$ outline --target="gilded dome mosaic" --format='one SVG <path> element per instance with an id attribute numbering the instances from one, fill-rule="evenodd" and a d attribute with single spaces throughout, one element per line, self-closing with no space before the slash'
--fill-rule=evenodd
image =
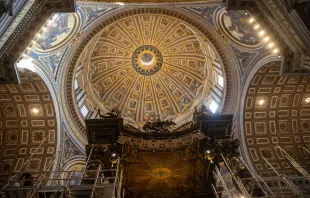
<path id="1" fill-rule="evenodd" d="M 194 106 L 204 103 L 210 98 L 210 83 L 213 79 L 213 63 L 218 60 L 217 55 L 205 37 L 191 25 L 177 18 L 171 16 L 155 14 L 140 14 L 124 17 L 113 23 L 103 28 L 101 32 L 92 39 L 80 57 L 79 65 L 82 65 L 84 78 L 88 78 L 89 83 L 85 83 L 88 101 L 93 111 L 99 110 L 106 112 L 113 108 L 118 108 L 127 123 L 142 126 L 146 121 L 158 119 L 165 120 L 172 120 L 179 124 L 183 123 L 191 118 Z"/>

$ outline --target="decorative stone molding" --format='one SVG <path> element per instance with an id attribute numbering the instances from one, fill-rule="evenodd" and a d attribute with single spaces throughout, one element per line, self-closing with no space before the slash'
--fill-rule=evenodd
<path id="1" fill-rule="evenodd" d="M 250 0 L 245 1 L 237 0 L 229 0 L 226 5 L 228 10 L 248 10 L 258 23 L 262 27 L 263 27 L 266 33 L 271 36 L 276 46 L 279 46 L 281 54 L 283 55 L 284 59 L 281 65 L 281 75 L 310 75 L 309 62 L 310 48 L 309 44 L 310 34 L 308 30 L 305 27 L 301 20 L 298 20 L 297 16 L 293 14 L 288 14 L 285 6 L 281 0 L 260 0 L 256 1 Z"/>
<path id="2" fill-rule="evenodd" d="M 202 2 L 206 2 L 203 0 L 126 0 L 122 1 L 108 0 L 80 0 L 78 1 L 85 2 L 95 2 L 106 3 L 110 3 L 123 4 L 129 4 L 138 3 L 142 4 L 149 3 L 181 3 L 185 3 Z M 212 0 L 208 0 L 210 1 Z"/>
<path id="3" fill-rule="evenodd" d="M 18 74 L 14 65 L 20 56 L 24 51 L 39 30 L 44 24 L 50 15 L 55 12 L 75 12 L 75 0 L 68 0 L 62 1 L 54 0 L 50 0 L 44 1 L 38 0 L 33 3 L 31 7 L 25 16 L 21 18 L 16 18 L 19 22 L 18 26 L 15 29 L 9 36 L 0 50 L 0 84 L 13 83 L 18 83 L 20 82 Z"/>

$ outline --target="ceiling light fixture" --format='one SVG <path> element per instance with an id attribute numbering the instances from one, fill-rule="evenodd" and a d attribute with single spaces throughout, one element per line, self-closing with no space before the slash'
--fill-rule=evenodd
<path id="1" fill-rule="evenodd" d="M 255 25 L 254 28 L 254 29 L 258 29 L 260 26 L 259 25 Z"/>
<path id="2" fill-rule="evenodd" d="M 36 108 L 33 108 L 32 111 L 35 115 L 36 114 L 40 111 Z"/>
<path id="3" fill-rule="evenodd" d="M 258 105 L 263 105 L 265 102 L 265 100 L 263 99 L 258 102 L 260 104 Z"/>
<path id="4" fill-rule="evenodd" d="M 269 41 L 269 37 L 268 36 L 264 38 L 265 43 L 266 42 Z"/>
<path id="5" fill-rule="evenodd" d="M 269 43 L 268 46 L 270 48 L 272 48 L 274 45 L 274 43 Z"/>
<path id="6" fill-rule="evenodd" d="M 263 30 L 259 32 L 259 35 L 262 36 L 265 34 L 265 30 L 264 32 Z"/>
<path id="7" fill-rule="evenodd" d="M 249 24 L 250 23 L 254 22 L 254 18 L 252 18 L 249 20 Z"/>
<path id="8" fill-rule="evenodd" d="M 305 99 L 306 104 L 307 103 L 310 103 L 310 97 L 309 97 Z"/>
<path id="9" fill-rule="evenodd" d="M 274 49 L 273 52 L 273 53 L 277 53 L 279 50 L 278 49 Z"/>

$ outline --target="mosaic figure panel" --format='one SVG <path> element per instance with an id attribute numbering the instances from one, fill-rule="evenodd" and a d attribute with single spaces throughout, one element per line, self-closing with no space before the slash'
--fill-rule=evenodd
<path id="1" fill-rule="evenodd" d="M 48 56 L 44 57 L 40 57 L 41 60 L 49 67 L 53 74 L 55 74 L 56 71 L 60 63 L 62 56 L 63 58 L 64 51 L 61 51 L 61 52 Z"/>
<path id="2" fill-rule="evenodd" d="M 63 173 L 61 177 L 63 179 L 71 178 L 70 183 L 70 185 L 77 185 L 81 180 L 83 173 L 79 171 L 84 171 L 85 169 L 85 161 L 76 161 L 70 164 L 66 167 L 65 166 L 65 171 L 75 171 L 72 174 L 68 173 Z M 64 184 L 67 184 L 65 183 L 69 181 L 65 181 Z"/>
<path id="3" fill-rule="evenodd" d="M 86 20 L 85 24 L 89 24 L 90 23 L 104 13 L 107 9 L 105 8 L 83 8 L 85 15 L 85 22 Z"/>
<path id="4" fill-rule="evenodd" d="M 76 20 L 73 14 L 61 13 L 57 13 L 52 16 L 47 23 L 47 24 L 42 30 L 39 34 L 41 35 L 39 37 L 38 35 L 35 39 L 38 44 L 42 49 L 46 50 L 54 47 L 62 43 L 70 34 L 74 28 L 76 24 Z"/>
<path id="5" fill-rule="evenodd" d="M 235 39 L 238 42 L 242 43 L 246 45 L 255 45 L 260 44 L 261 40 L 256 31 L 249 22 L 250 18 L 251 18 L 250 13 L 249 15 L 247 11 L 241 11 L 231 10 L 228 12 L 223 14 L 222 17 L 222 21 L 224 28 L 225 32 L 231 37 Z"/>

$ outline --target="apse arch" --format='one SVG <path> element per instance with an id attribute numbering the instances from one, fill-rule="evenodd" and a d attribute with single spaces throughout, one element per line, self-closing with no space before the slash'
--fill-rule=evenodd
<path id="1" fill-rule="evenodd" d="M 241 153 L 243 158 L 244 158 L 252 172 L 255 174 L 257 174 L 251 162 L 250 157 L 246 148 L 244 133 L 243 122 L 244 124 L 244 117 L 243 113 L 244 111 L 245 99 L 247 91 L 250 85 L 250 83 L 257 71 L 266 64 L 276 61 L 281 61 L 281 58 L 277 57 L 273 55 L 269 55 L 261 59 L 252 69 L 248 76 L 243 88 L 242 94 L 240 98 L 241 99 L 239 111 L 239 116 L 237 128 L 238 134 L 238 138 L 241 146 L 240 147 Z"/>
<path id="2" fill-rule="evenodd" d="M 0 170 L 1 174 L 0 179 L 2 186 L 12 173 L 18 171 L 38 171 L 47 170 L 47 168 L 54 169 L 56 164 L 53 158 L 56 154 L 58 144 L 59 146 L 57 131 L 59 127 L 59 122 L 57 119 L 53 100 L 47 85 L 40 76 L 36 73 L 26 69 L 19 69 L 21 84 L 17 85 L 9 84 L 5 85 L 1 85 L 0 93 L 1 97 L 0 101 L 1 109 L 0 117 L 1 129 L 1 161 Z"/>
<path id="3" fill-rule="evenodd" d="M 55 113 L 56 115 L 57 133 L 57 137 L 56 154 L 53 167 L 52 168 L 53 171 L 56 170 L 60 159 L 62 150 L 61 149 L 62 145 L 61 144 L 63 137 L 64 139 L 64 134 L 61 133 L 61 113 L 58 100 L 57 91 L 55 87 L 55 82 L 52 74 L 44 67 L 39 63 L 33 59 L 32 60 L 34 64 L 35 72 L 39 75 L 46 85 L 49 91 L 53 101 Z"/>
<path id="4" fill-rule="evenodd" d="M 289 175 L 295 175 L 296 173 L 289 162 L 285 158 L 282 152 L 275 146 L 279 145 L 297 161 L 309 170 L 309 156 L 303 148 L 309 148 L 309 140 L 307 134 L 310 130 L 310 121 L 308 117 L 307 118 L 309 105 L 306 98 L 310 98 L 310 81 L 309 77 L 299 76 L 279 76 L 281 59 L 278 57 L 267 57 L 258 64 L 253 70 L 249 76 L 243 91 L 240 112 L 240 121 L 239 125 L 240 129 L 239 137 L 241 144 L 242 155 L 249 165 L 254 174 L 259 174 L 263 177 L 272 177 L 274 174 L 263 158 L 264 156 L 277 170 Z"/>

